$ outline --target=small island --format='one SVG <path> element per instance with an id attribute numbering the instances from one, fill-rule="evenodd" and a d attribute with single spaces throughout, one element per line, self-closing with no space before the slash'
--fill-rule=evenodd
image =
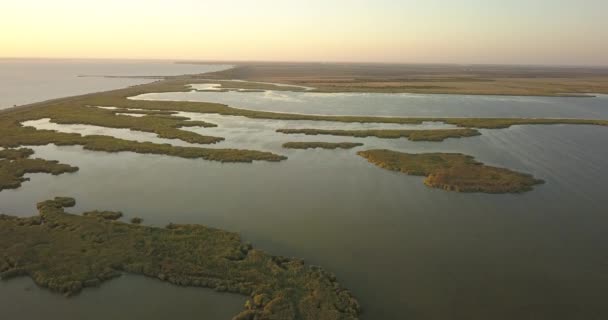
<path id="1" fill-rule="evenodd" d="M 346 130 L 309 129 L 278 129 L 276 132 L 287 134 L 323 135 L 347 136 L 358 137 L 373 137 L 391 139 L 395 139 L 404 137 L 409 139 L 411 141 L 442 141 L 448 138 L 457 138 L 477 136 L 480 135 L 479 131 L 466 128 L 468 129 L 445 129 L 423 130 Z"/>
<path id="2" fill-rule="evenodd" d="M 333 149 L 351 149 L 363 145 L 362 143 L 342 142 L 335 143 L 327 142 L 288 142 L 283 144 L 283 148 L 298 149 L 308 149 L 312 148 Z"/>
<path id="3" fill-rule="evenodd" d="M 28 173 L 46 173 L 54 175 L 79 171 L 79 168 L 65 164 L 62 164 L 57 161 L 38 159 L 30 159 L 29 157 L 34 153 L 32 149 L 26 148 L 8 149 L 0 150 L 0 192 L 4 189 L 15 189 L 20 187 L 22 183 L 29 180 L 23 176 Z"/>
<path id="4" fill-rule="evenodd" d="M 102 210 L 85 216 L 66 213 L 63 208 L 76 205 L 73 198 L 58 197 L 38 204 L 39 216 L 24 218 L 0 215 L 0 269 L 0 278 L 8 279 L 20 276 L 30 276 L 37 285 L 68 296 L 77 294 L 84 289 L 98 286 L 103 282 L 119 276 L 123 272 L 138 274 L 177 285 L 210 288 L 223 292 L 230 292 L 250 296 L 243 311 L 234 318 L 239 320 L 254 319 L 304 319 L 311 320 L 324 319 L 353 320 L 358 318 L 361 309 L 356 299 L 337 282 L 334 275 L 317 266 L 306 265 L 302 260 L 270 255 L 242 242 L 238 234 L 199 225 L 170 224 L 165 228 L 148 227 L 105 219 Z"/>
<path id="5" fill-rule="evenodd" d="M 427 186 L 449 191 L 464 192 L 503 193 L 519 193 L 532 190 L 533 186 L 544 183 L 543 180 L 536 179 L 532 175 L 521 173 L 498 167 L 488 166 L 476 161 L 470 156 L 457 153 L 432 153 L 412 154 L 383 149 L 361 151 L 357 154 L 379 167 L 389 170 L 402 172 L 409 175 L 426 176 L 424 182 Z"/>

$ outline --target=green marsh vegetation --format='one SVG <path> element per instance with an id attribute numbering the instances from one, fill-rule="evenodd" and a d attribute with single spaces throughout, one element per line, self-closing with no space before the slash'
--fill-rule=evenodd
<path id="1" fill-rule="evenodd" d="M 286 157 L 267 152 L 251 150 L 227 149 L 215 149 L 195 147 L 180 147 L 167 144 L 159 144 L 148 142 L 139 142 L 115 138 L 110 136 L 98 135 L 83 136 L 76 133 L 66 133 L 49 130 L 40 130 L 30 127 L 24 127 L 21 123 L 25 121 L 48 118 L 57 123 L 75 123 L 96 125 L 117 128 L 141 129 L 143 131 L 154 132 L 163 137 L 210 143 L 219 141 L 223 138 L 201 136 L 194 133 L 177 129 L 175 127 L 194 125 L 204 126 L 204 123 L 187 121 L 183 119 L 156 115 L 141 117 L 134 117 L 115 115 L 112 111 L 93 107 L 74 105 L 64 101 L 58 105 L 45 103 L 31 107 L 10 109 L 0 114 L 0 147 L 11 148 L 29 145 L 34 146 L 53 144 L 62 146 L 69 145 L 81 145 L 85 150 L 112 152 L 122 152 L 127 151 L 146 154 L 155 154 L 173 156 L 192 159 L 198 158 L 224 162 L 251 162 L 255 160 L 274 161 L 286 160 Z"/>
<path id="2" fill-rule="evenodd" d="M 366 123 L 417 124 L 427 122 L 442 122 L 464 128 L 477 128 L 492 129 L 507 128 L 513 125 L 566 124 L 595 125 L 608 126 L 608 120 L 570 119 L 501 118 L 444 118 L 345 116 L 290 114 L 240 109 L 216 103 L 177 101 L 159 101 L 137 100 L 128 98 L 151 92 L 181 92 L 190 91 L 188 85 L 196 81 L 189 79 L 170 79 L 117 90 L 55 100 L 8 110 L 0 114 L 0 121 L 5 131 L 16 131 L 12 135 L 17 137 L 21 133 L 18 129 L 20 122 L 45 118 L 50 118 L 52 122 L 64 124 L 86 124 L 116 128 L 123 128 L 154 133 L 163 138 L 178 139 L 193 143 L 214 143 L 222 141 L 222 137 L 206 136 L 179 129 L 189 126 L 211 127 L 215 124 L 199 121 L 189 121 L 182 117 L 173 116 L 173 112 L 178 111 L 204 113 L 213 113 L 229 116 L 241 116 L 260 119 L 329 121 L 349 123 L 353 122 Z M 142 117 L 134 117 L 116 114 L 133 112 L 127 109 L 140 109 L 152 112 Z M 108 110 L 89 106 L 102 106 L 120 108 L 117 110 Z"/>
<path id="3" fill-rule="evenodd" d="M 448 138 L 458 138 L 475 136 L 480 135 L 479 131 L 472 129 L 446 129 L 424 130 L 347 130 L 306 129 L 278 129 L 276 132 L 287 134 L 323 135 L 347 136 L 358 137 L 372 137 L 394 139 L 405 137 L 412 141 L 442 141 Z"/>
<path id="4" fill-rule="evenodd" d="M 179 130 L 179 128 L 196 126 L 205 127 L 214 127 L 217 125 L 201 121 L 190 121 L 186 118 L 163 114 L 152 113 L 142 117 L 135 117 L 117 114 L 116 110 L 109 110 L 93 107 L 55 107 L 48 111 L 47 116 L 52 122 L 60 124 L 82 124 L 99 126 L 113 128 L 124 128 L 138 131 L 154 133 L 160 138 L 173 139 L 178 139 L 190 143 L 207 144 L 220 142 L 225 139 L 219 137 L 204 136 L 190 131 Z"/>
<path id="5" fill-rule="evenodd" d="M 228 116 L 241 116 L 260 119 L 326 121 L 345 122 L 407 124 L 421 124 L 427 122 L 441 122 L 461 127 L 460 129 L 422 130 L 330 130 L 294 129 L 310 134 L 335 134 L 347 136 L 373 136 L 391 138 L 405 137 L 415 141 L 440 141 L 449 137 L 466 137 L 478 135 L 477 128 L 492 129 L 507 128 L 512 125 L 567 124 L 593 125 L 608 126 L 608 120 L 509 118 L 419 118 L 397 117 L 343 116 L 291 114 L 239 109 L 216 103 L 177 101 L 158 101 L 138 100 L 130 98 L 143 94 L 153 92 L 180 92 L 191 91 L 190 83 L 206 83 L 210 81 L 187 77 L 173 77 L 147 84 L 129 87 L 122 89 L 53 100 L 1 111 L 0 116 L 0 147 L 9 148 L 31 145 L 79 145 L 88 150 L 110 152 L 122 152 L 127 151 L 146 154 L 158 154 L 193 159 L 197 158 L 225 162 L 280 161 L 287 158 L 273 153 L 253 150 L 218 149 L 195 147 L 180 147 L 164 144 L 130 141 L 102 135 L 83 136 L 79 134 L 37 129 L 21 125 L 24 121 L 48 118 L 53 122 L 61 124 L 84 124 L 115 128 L 122 128 L 154 133 L 163 138 L 180 140 L 198 144 L 215 143 L 222 141 L 222 137 L 207 136 L 180 129 L 188 126 L 211 127 L 216 125 L 202 121 L 190 121 L 186 118 L 174 115 L 177 111 L 204 113 L 213 113 Z M 280 86 L 258 83 L 232 82 L 234 86 L 238 85 L 250 89 Z M 120 114 L 133 112 L 145 115 L 139 118 Z M 292 130 L 282 130 L 286 133 L 297 133 Z M 109 110 L 97 107 L 111 107 L 116 109 Z"/>
<path id="6" fill-rule="evenodd" d="M 37 285 L 68 296 L 77 294 L 83 289 L 96 286 L 125 272 L 143 275 L 177 285 L 210 288 L 249 296 L 245 309 L 234 319 L 356 319 L 360 311 L 358 303 L 349 292 L 340 286 L 334 275 L 316 266 L 305 265 L 302 260 L 271 255 L 256 249 L 241 240 L 238 234 L 199 225 L 187 225 L 171 224 L 164 228 L 147 227 L 99 218 L 97 214 L 85 216 L 66 213 L 63 208 L 75 205 L 74 198 L 56 198 L 38 204 L 39 216 L 24 218 L 0 215 L 0 272 L 2 280 L 20 276 L 30 276 Z"/>
<path id="7" fill-rule="evenodd" d="M 476 161 L 471 156 L 455 153 L 433 153 L 411 154 L 382 149 L 360 151 L 358 154 L 377 166 L 389 170 L 402 172 L 409 175 L 426 176 L 424 183 L 428 186 L 450 191 L 463 192 L 506 193 L 518 193 L 532 190 L 534 185 L 542 184 L 543 181 L 535 178 L 531 175 L 512 171 L 508 169 L 488 166 Z"/>
<path id="8" fill-rule="evenodd" d="M 56 175 L 78 171 L 78 168 L 66 164 L 62 164 L 56 161 L 40 159 L 30 159 L 29 157 L 34 153 L 32 149 L 22 148 L 20 149 L 8 149 L 0 150 L 0 192 L 4 189 L 12 189 L 19 188 L 23 182 L 29 180 L 23 176 L 28 173 L 46 173 Z"/>
<path id="9" fill-rule="evenodd" d="M 58 198 L 39 203 L 40 216 L 28 218 L 0 217 L 0 277 L 30 276 L 38 285 L 69 295 L 76 294 L 84 288 L 95 286 L 124 272 L 141 274 L 178 285 L 203 287 L 249 295 L 250 299 L 237 319 L 355 319 L 359 313 L 358 302 L 336 282 L 335 276 L 319 268 L 305 265 L 301 260 L 272 256 L 244 244 L 237 234 L 196 225 L 170 225 L 166 228 L 140 227 L 141 219 L 133 218 L 130 225 L 116 220 L 117 213 L 100 211 L 83 216 L 67 214 L 63 208 L 74 204 L 74 199 Z M 206 113 L 264 119 L 406 124 L 420 124 L 433 121 L 456 125 L 462 129 L 397 132 L 378 130 L 333 131 L 348 136 L 360 134 L 406 137 L 412 140 L 439 141 L 452 136 L 473 136 L 480 133 L 475 129 L 498 129 L 516 125 L 539 124 L 572 124 L 608 126 L 607 120 L 478 118 L 423 118 L 303 115 L 239 109 L 215 103 L 176 101 L 151 101 L 128 99 L 133 96 L 153 92 L 178 92 L 189 91 L 188 85 L 197 80 L 175 78 L 123 89 L 54 100 L 0 112 L 0 147 L 11 148 L 0 151 L 0 186 L 19 187 L 26 172 L 46 172 L 56 174 L 74 171 L 78 168 L 40 159 L 29 159 L 32 150 L 14 148 L 25 145 L 78 145 L 87 150 L 110 152 L 133 152 L 229 162 L 280 161 L 287 158 L 272 153 L 252 150 L 214 149 L 130 141 L 102 135 L 90 136 L 24 127 L 24 121 L 48 118 L 53 122 L 63 124 L 85 124 L 155 133 L 160 137 L 202 144 L 220 142 L 224 138 L 202 135 L 180 129 L 188 126 L 211 127 L 215 124 L 175 116 L 176 111 Z M 523 192 L 542 182 L 528 175 L 501 168 L 486 166 L 465 155 L 440 153 L 415 155 L 386 150 L 371 150 L 358 153 L 379 167 L 414 175 L 426 176 L 425 183 L 432 187 L 461 192 Z M 319 142 L 302 142 L 295 147 L 329 146 Z M 138 113 L 144 117 L 130 117 L 118 113 Z M 100 109 L 95 106 L 117 107 L 113 110 Z"/>
<path id="10" fill-rule="evenodd" d="M 223 162 L 251 162 L 255 160 L 272 161 L 283 161 L 286 157 L 263 151 L 232 149 L 216 149 L 193 147 L 182 147 L 165 144 L 157 144 L 149 142 L 139 142 L 114 138 L 109 136 L 98 135 L 84 136 L 73 133 L 64 133 L 47 130 L 42 130 L 14 125 L 15 126 L 0 127 L 0 146 L 7 147 L 17 147 L 23 145 L 42 145 L 53 144 L 61 146 L 72 145 L 81 145 L 85 150 L 111 152 L 132 152 L 144 154 L 155 154 L 172 156 L 191 159 L 197 158 Z"/>
<path id="11" fill-rule="evenodd" d="M 362 143 L 342 142 L 335 143 L 327 142 L 288 142 L 283 144 L 283 148 L 298 149 L 320 148 L 325 149 L 351 149 L 355 147 L 362 146 Z"/>

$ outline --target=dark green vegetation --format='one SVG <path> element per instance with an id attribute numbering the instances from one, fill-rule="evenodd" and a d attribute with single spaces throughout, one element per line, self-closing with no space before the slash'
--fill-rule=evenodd
<path id="1" fill-rule="evenodd" d="M 64 164 L 59 163 L 56 161 L 52 161 L 41 159 L 30 159 L 29 157 L 33 154 L 33 150 L 25 148 L 19 149 L 10 149 L 0 150 L 0 191 L 4 189 L 14 189 L 20 187 L 23 182 L 29 180 L 23 176 L 28 173 L 47 173 L 55 175 L 71 172 L 75 172 L 79 168 Z"/>
<path id="2" fill-rule="evenodd" d="M 355 137 L 373 137 L 394 139 L 398 138 L 405 137 L 412 141 L 442 141 L 448 138 L 455 138 L 468 137 L 480 135 L 479 131 L 472 129 L 447 129 L 425 130 L 336 130 L 314 129 L 278 129 L 277 132 L 288 134 L 322 135 L 350 136 Z"/>
<path id="3" fill-rule="evenodd" d="M 516 172 L 503 168 L 488 166 L 476 161 L 471 156 L 455 153 L 435 153 L 411 154 L 382 149 L 361 151 L 358 154 L 379 167 L 390 170 L 402 172 L 411 175 L 426 176 L 424 183 L 430 187 L 459 192 L 510 193 L 518 193 L 532 190 L 533 186 L 544 182 L 528 174 Z"/>
<path id="4" fill-rule="evenodd" d="M 298 149 L 320 148 L 327 149 L 338 149 L 336 148 L 345 149 L 349 149 L 363 145 L 362 143 L 342 142 L 337 143 L 323 142 L 288 142 L 283 144 L 283 148 Z"/>
<path id="5" fill-rule="evenodd" d="M 212 288 L 216 290 L 243 294 L 251 297 L 243 311 L 234 319 L 356 319 L 359 312 L 359 305 L 352 295 L 338 284 L 334 275 L 325 271 L 319 267 L 306 265 L 301 260 L 270 255 L 242 242 L 238 234 L 198 225 L 181 225 L 171 224 L 165 228 L 146 227 L 93 217 L 68 214 L 63 209 L 76 204 L 73 198 L 55 198 L 38 204 L 39 216 L 22 218 L 0 215 L 0 272 L 0 278 L 5 279 L 21 276 L 30 276 L 39 286 L 68 295 L 73 295 L 88 287 L 94 287 L 125 272 L 140 274 L 178 285 Z"/>
<path id="6" fill-rule="evenodd" d="M 318 92 L 359 92 L 457 94 L 500 95 L 543 96 L 584 96 L 595 93 L 608 93 L 608 68 L 517 66 L 475 65 L 431 65 L 340 63 L 259 63 L 240 63 L 234 68 L 203 75 L 208 78 L 275 82 L 312 87 Z"/>

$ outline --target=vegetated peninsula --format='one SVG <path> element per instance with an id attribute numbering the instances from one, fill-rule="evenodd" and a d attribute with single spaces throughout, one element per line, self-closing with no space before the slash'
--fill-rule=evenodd
<path id="1" fill-rule="evenodd" d="M 24 218 L 0 215 L 0 272 L 0 278 L 5 279 L 21 276 L 30 276 L 39 286 L 68 295 L 73 295 L 88 287 L 94 287 L 125 272 L 138 274 L 183 286 L 205 287 L 249 296 L 245 309 L 233 319 L 310 319 L 357 319 L 360 309 L 357 300 L 336 282 L 335 276 L 319 267 L 307 265 L 301 260 L 270 255 L 242 242 L 238 234 L 198 225 L 186 225 L 170 224 L 165 228 L 154 228 L 104 219 L 104 214 L 83 216 L 66 213 L 63 208 L 75 205 L 74 198 L 56 198 L 38 204 L 39 216 Z"/>
<path id="2" fill-rule="evenodd" d="M 78 167 L 76 167 L 54 161 L 41 159 L 30 159 L 29 157 L 34 153 L 32 149 L 24 148 L 19 149 L 8 149 L 0 150 L 0 192 L 4 189 L 12 189 L 19 188 L 23 182 L 29 180 L 23 176 L 28 173 L 47 173 L 55 175 L 78 171 Z"/>
<path id="3" fill-rule="evenodd" d="M 296 149 L 309 149 L 313 148 L 332 149 L 351 149 L 363 145 L 363 143 L 341 142 L 336 143 L 328 142 L 288 142 L 283 144 L 283 148 Z"/>
<path id="4" fill-rule="evenodd" d="M 314 92 L 364 92 L 397 93 L 451 94 L 542 96 L 585 96 L 596 93 L 608 93 L 608 68 L 578 67 L 520 66 L 436 64 L 419 64 L 307 63 L 237 62 L 235 68 L 206 74 L 203 77 L 217 79 L 235 79 L 255 81 L 278 82 L 287 84 L 314 87 Z"/>
<path id="5" fill-rule="evenodd" d="M 375 137 L 380 138 L 395 139 L 403 137 L 407 138 L 412 141 L 442 141 L 448 138 L 458 138 L 475 136 L 480 135 L 479 131 L 472 129 L 443 129 L 421 130 L 381 130 L 377 129 L 371 130 L 338 130 L 316 129 L 277 129 L 276 132 L 287 134 L 323 135 L 347 136 L 358 137 Z"/>
<path id="6" fill-rule="evenodd" d="M 457 153 L 430 153 L 414 154 L 398 152 L 384 149 L 361 151 L 357 153 L 372 163 L 384 169 L 402 172 L 409 175 L 426 176 L 424 183 L 428 186 L 449 191 L 464 192 L 505 193 L 517 193 L 530 191 L 534 185 L 542 184 L 543 181 L 535 178 L 531 175 L 512 171 L 508 169 L 488 166 L 476 161 L 470 156 Z"/>

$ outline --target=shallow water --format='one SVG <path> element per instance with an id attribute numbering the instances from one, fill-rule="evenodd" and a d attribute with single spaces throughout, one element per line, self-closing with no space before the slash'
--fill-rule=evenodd
<path id="1" fill-rule="evenodd" d="M 96 209 L 118 210 L 144 218 L 144 224 L 162 226 L 170 222 L 197 223 L 239 232 L 256 246 L 275 254 L 300 257 L 331 270 L 360 301 L 365 311 L 362 319 L 605 319 L 608 315 L 604 294 L 608 288 L 608 221 L 605 188 L 607 182 L 608 132 L 606 127 L 561 125 L 543 126 L 519 126 L 498 130 L 481 130 L 482 136 L 437 142 L 411 142 L 406 139 L 390 139 L 289 135 L 278 134 L 273 130 L 284 127 L 347 128 L 382 127 L 386 125 L 264 120 L 182 113 L 193 118 L 217 123 L 219 128 L 188 128 L 199 133 L 227 137 L 227 141 L 209 147 L 236 147 L 272 151 L 290 157 L 279 163 L 228 164 L 125 152 L 116 154 L 86 151 L 79 147 L 34 146 L 37 156 L 80 166 L 80 172 L 55 176 L 34 173 L 21 189 L 0 192 L 0 210 L 25 216 L 35 214 L 35 202 L 59 195 L 74 196 L 79 202 L 72 212 Z M 419 178 L 377 168 L 356 155 L 356 151 L 379 147 L 408 152 L 463 152 L 483 162 L 529 173 L 547 182 L 531 192 L 513 195 L 462 194 L 427 188 Z M 23 286 L 31 282 L 0 283 L 0 296 L 25 296 L 18 314 L 34 316 L 36 307 L 67 309 L 124 311 L 127 319 L 139 316 L 111 301 L 113 296 L 132 289 L 130 299 L 141 304 L 147 291 L 164 294 L 165 283 L 128 277 L 102 285 L 101 289 L 58 303 L 63 298 L 35 289 L 23 292 Z M 291 150 L 280 148 L 285 141 L 361 141 L 365 146 L 349 150 Z M 237 312 L 241 306 L 230 298 L 218 300 L 209 290 L 201 290 L 200 299 L 217 308 L 192 309 L 198 318 L 214 319 L 219 309 Z M 154 139 L 140 132 L 118 132 L 113 129 L 37 123 L 61 130 L 95 130 L 112 135 L 136 134 L 130 138 Z M 575 100 L 601 115 L 604 97 Z M 190 318 L 177 311 L 197 306 L 184 302 L 162 304 L 163 312 L 176 308 L 176 317 Z M 9 300 L 0 299 L 0 307 L 16 318 L 18 313 Z M 556 110 L 569 109 L 566 98 L 541 98 L 556 102 Z M 330 105 L 307 110 L 311 113 L 329 113 Z M 410 116 L 388 105 L 385 114 Z M 500 109 L 484 97 L 478 97 L 491 108 Z M 551 104 L 534 110 L 549 114 Z M 457 100 L 444 110 L 461 108 Z M 444 126 L 432 122 L 421 127 L 432 128 Z M 185 288 L 170 289 L 176 297 Z M 234 106 L 248 107 L 251 99 Z M 281 102 L 266 107 L 279 110 Z M 149 319 L 167 318 L 149 313 Z M 513 110 L 524 108 L 515 100 Z M 94 298 L 97 304 L 85 303 Z"/>
<path id="2" fill-rule="evenodd" d="M 14 319 L 85 319 L 96 320 L 119 319 L 194 319 L 196 314 L 203 314 L 208 315 L 205 319 L 230 319 L 234 314 L 234 310 L 240 310 L 246 299 L 240 295 L 222 294 L 207 289 L 177 287 L 163 282 L 146 279 L 142 276 L 124 275 L 117 281 L 106 282 L 101 288 L 93 288 L 87 289 L 87 293 L 68 298 L 43 290 L 39 290 L 30 278 L 20 278 L 0 283 L 0 299 L 9 303 L 2 303 L 2 315 Z"/>

